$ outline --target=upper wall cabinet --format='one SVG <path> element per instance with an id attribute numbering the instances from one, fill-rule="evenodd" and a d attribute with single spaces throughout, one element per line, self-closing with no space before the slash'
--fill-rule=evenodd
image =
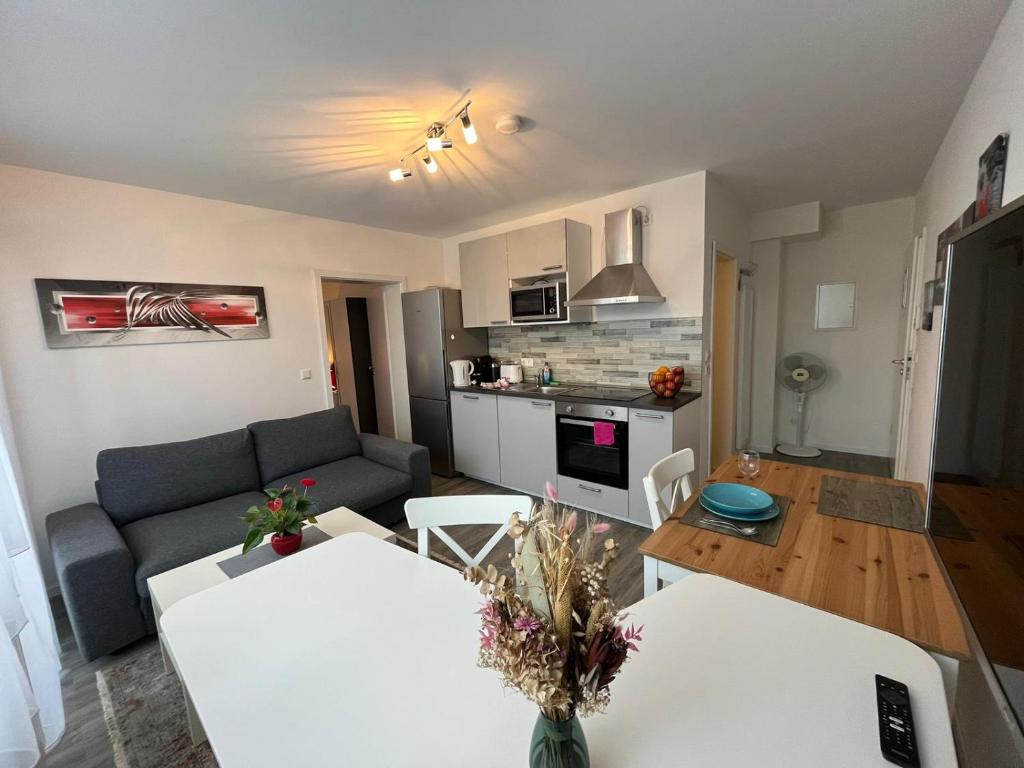
<path id="1" fill-rule="evenodd" d="M 460 244 L 460 266 L 464 322 L 466 327 L 486 327 L 510 324 L 509 295 L 510 284 L 529 285 L 539 280 L 565 281 L 565 296 L 570 299 L 592 276 L 591 235 L 590 226 L 563 218 L 550 222 L 512 231 L 507 233 Z M 592 307 L 568 308 L 567 322 L 586 322 L 593 319 Z"/>
<path id="2" fill-rule="evenodd" d="M 502 234 L 460 244 L 460 266 L 461 292 L 464 328 L 506 325 L 510 322 L 508 263 L 507 258 L 506 235 Z"/>
<path id="3" fill-rule="evenodd" d="M 515 279 L 544 276 L 567 271 L 567 254 L 566 231 L 567 220 L 563 219 L 508 232 L 509 270 L 509 278 Z"/>

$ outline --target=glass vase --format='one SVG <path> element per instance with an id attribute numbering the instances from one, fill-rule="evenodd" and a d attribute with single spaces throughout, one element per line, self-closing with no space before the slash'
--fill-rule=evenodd
<path id="1" fill-rule="evenodd" d="M 551 720 L 540 712 L 533 730 L 529 753 L 529 768 L 589 768 L 590 764 L 586 740 L 581 726 L 575 713 L 570 719 L 561 721 Z"/>

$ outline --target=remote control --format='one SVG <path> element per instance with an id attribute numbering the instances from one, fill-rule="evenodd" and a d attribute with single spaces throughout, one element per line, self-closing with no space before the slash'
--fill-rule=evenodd
<path id="1" fill-rule="evenodd" d="M 919 768 L 920 764 L 918 755 L 908 687 L 902 683 L 879 675 L 875 676 L 881 750 L 885 759 L 904 768 Z"/>

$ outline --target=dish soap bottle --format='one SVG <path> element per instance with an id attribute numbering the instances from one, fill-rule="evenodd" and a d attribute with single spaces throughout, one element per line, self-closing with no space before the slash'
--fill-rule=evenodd
<path id="1" fill-rule="evenodd" d="M 544 386 L 550 385 L 552 380 L 552 372 L 550 367 L 546 362 L 542 370 L 542 381 Z"/>

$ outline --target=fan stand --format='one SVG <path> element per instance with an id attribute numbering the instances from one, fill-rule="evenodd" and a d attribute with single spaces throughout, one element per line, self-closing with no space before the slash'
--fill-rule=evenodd
<path id="1" fill-rule="evenodd" d="M 806 393 L 802 392 L 795 393 L 797 418 L 796 427 L 796 444 L 780 444 L 776 446 L 776 452 L 793 457 L 812 458 L 821 456 L 822 452 L 816 448 L 803 446 L 804 437 L 803 430 Z"/>

